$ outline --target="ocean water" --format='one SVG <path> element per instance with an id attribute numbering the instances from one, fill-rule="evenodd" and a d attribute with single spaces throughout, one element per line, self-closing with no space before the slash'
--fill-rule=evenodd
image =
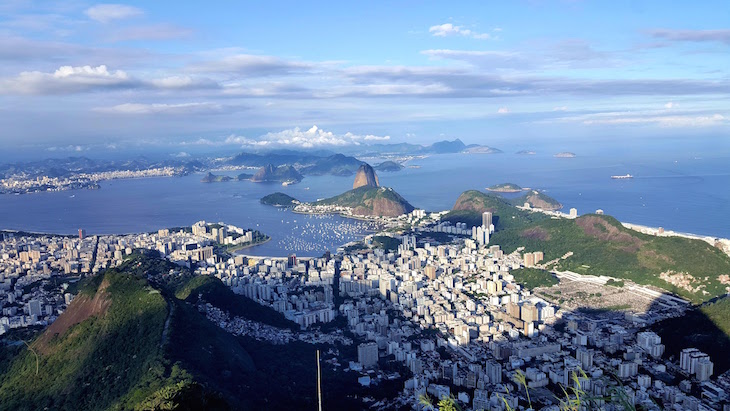
<path id="1" fill-rule="evenodd" d="M 622 221 L 691 233 L 730 238 L 730 156 L 727 151 L 691 150 L 676 147 L 668 152 L 633 150 L 586 150 L 574 158 L 554 158 L 554 150 L 533 155 L 499 154 L 449 154 L 411 160 L 406 164 L 421 166 L 392 173 L 379 173 L 380 184 L 392 187 L 418 208 L 435 211 L 451 208 L 460 193 L 469 189 L 483 190 L 493 184 L 508 182 L 542 190 L 562 203 L 566 208 L 575 207 L 581 215 L 600 209 Z M 0 196 L 0 228 L 53 233 L 74 233 L 82 227 L 90 234 L 126 233 L 152 231 L 165 227 L 186 226 L 199 220 L 222 221 L 242 227 L 260 230 L 272 237 L 271 242 L 246 250 L 250 254 L 283 256 L 291 252 L 304 256 L 315 256 L 361 236 L 372 227 L 357 221 L 334 216 L 307 216 L 259 204 L 259 198 L 276 191 L 281 191 L 305 201 L 332 196 L 351 188 L 353 177 L 306 176 L 300 184 L 284 187 L 278 184 L 244 182 L 200 183 L 201 173 L 182 177 L 120 180 L 103 182 L 100 190 L 85 190 Z M 628 173 L 635 175 L 632 180 L 612 180 L 609 176 Z"/>

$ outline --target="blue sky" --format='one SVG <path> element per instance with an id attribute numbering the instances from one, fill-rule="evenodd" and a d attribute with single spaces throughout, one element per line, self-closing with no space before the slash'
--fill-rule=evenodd
<path id="1" fill-rule="evenodd" d="M 517 142 L 526 147 L 548 141 L 603 141 L 612 139 L 713 136 L 724 141 L 730 128 L 730 4 L 726 1 L 681 2 L 633 1 L 422 2 L 305 2 L 249 1 L 92 3 L 83 1 L 47 2 L 11 1 L 0 3 L 0 142 L 10 147 L 30 147 L 62 152 L 101 148 L 112 150 L 125 146 L 153 146 L 190 151 L 204 147 L 329 147 L 386 142 L 428 143 L 447 138 L 496 146 Z"/>

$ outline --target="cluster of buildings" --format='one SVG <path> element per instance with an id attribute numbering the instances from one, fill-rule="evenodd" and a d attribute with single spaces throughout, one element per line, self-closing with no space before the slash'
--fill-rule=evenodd
<path id="1" fill-rule="evenodd" d="M 275 310 L 299 325 L 302 332 L 285 331 L 239 318 L 232 318 L 211 306 L 201 306 L 210 319 L 229 332 L 279 344 L 295 340 L 329 344 L 356 344 L 357 354 L 347 369 L 359 373 L 359 383 L 370 385 L 398 379 L 404 384 L 401 394 L 389 405 L 421 407 L 418 398 L 427 393 L 437 398 L 454 395 L 464 409 L 499 411 L 537 404 L 532 408 L 558 411 L 563 387 L 569 392 L 579 392 L 603 410 L 620 410 L 622 401 L 647 410 L 730 410 L 730 377 L 715 375 L 712 358 L 690 346 L 675 359 L 668 358 L 660 337 L 645 326 L 662 318 L 655 312 L 641 315 L 618 312 L 600 313 L 564 310 L 519 285 L 510 271 L 537 265 L 543 258 L 541 251 L 526 253 L 522 248 L 506 255 L 498 245 L 488 245 L 488 235 L 493 229 L 492 216 L 485 213 L 481 226 L 469 229 L 464 225 L 433 224 L 401 236 L 397 250 L 367 249 L 318 258 L 223 256 L 215 251 L 218 245 L 235 245 L 251 241 L 250 232 L 230 225 L 199 222 L 190 228 L 132 235 L 87 237 L 4 236 L 0 249 L 0 301 L 3 308 L 0 329 L 52 320 L 72 298 L 62 286 L 51 292 L 32 285 L 56 275 L 63 279 L 117 265 L 136 248 L 152 249 L 180 265 L 194 266 L 197 274 L 215 276 L 237 293 Z M 336 320 L 343 324 L 347 334 L 306 331 Z M 449 243 L 427 241 L 430 232 L 456 234 Z M 408 216 L 416 222 L 430 219 L 427 213 Z"/>
<path id="2" fill-rule="evenodd" d="M 22 173 L 5 178 L 0 180 L 0 194 L 9 194 L 13 193 L 18 194 L 45 191 L 60 191 L 84 188 L 99 188 L 98 182 L 106 180 L 149 177 L 175 176 L 184 174 L 185 170 L 181 167 L 159 167 L 142 170 L 122 170 L 88 173 L 81 173 L 66 177 L 53 177 L 44 175 L 42 176 L 32 177 Z"/>
<path id="3" fill-rule="evenodd" d="M 510 270 L 539 263 L 543 256 L 541 252 L 504 254 L 499 246 L 481 246 L 471 238 L 464 238 L 453 244 L 435 245 L 420 242 L 415 236 L 405 235 L 397 250 L 389 253 L 379 249 L 341 254 L 339 260 L 309 259 L 308 264 L 338 278 L 320 283 L 323 296 L 331 286 L 342 301 L 336 309 L 357 341 L 357 361 L 350 361 L 349 369 L 360 373 L 359 383 L 369 385 L 399 377 L 403 378 L 403 392 L 393 403 L 419 408 L 418 396 L 427 393 L 437 397 L 454 395 L 466 410 L 504 410 L 529 404 L 520 377 L 530 391 L 531 401 L 548 410 L 557 410 L 561 387 L 573 387 L 605 410 L 619 410 L 622 401 L 648 409 L 654 409 L 693 410 L 726 409 L 728 384 L 722 378 L 712 382 L 712 360 L 693 348 L 682 353 L 686 367 L 666 358 L 664 346 L 659 335 L 646 330 L 647 321 L 658 321 L 656 312 L 643 316 L 619 313 L 604 316 L 578 311 L 565 311 L 537 297 L 516 283 Z M 270 288 L 254 291 L 242 291 L 240 277 L 233 289 L 266 304 L 282 299 L 282 292 L 269 296 Z M 301 271 L 291 260 L 271 266 L 283 272 L 276 277 L 287 278 Z M 400 363 L 409 373 L 395 376 L 388 363 Z"/>
<path id="4" fill-rule="evenodd" d="M 73 298 L 72 293 L 66 291 L 84 275 L 96 273 L 104 269 L 117 266 L 136 249 L 146 249 L 157 250 L 162 256 L 187 267 L 197 263 L 202 271 L 218 260 L 213 247 L 223 239 L 223 244 L 240 245 L 253 240 L 252 232 L 231 225 L 213 224 L 198 222 L 190 229 L 162 230 L 157 232 L 125 235 L 87 236 L 85 230 L 80 229 L 77 236 L 61 236 L 6 232 L 2 233 L 0 245 L 0 307 L 2 311 L 0 318 L 0 335 L 10 329 L 36 325 L 47 325 L 60 315 Z"/>
<path id="5" fill-rule="evenodd" d="M 0 244 L 0 307 L 2 311 L 0 318 L 0 335 L 11 329 L 37 325 L 47 325 L 57 318 L 74 297 L 67 290 L 72 283 L 78 280 L 79 273 L 90 272 L 94 264 L 97 238 L 84 238 L 37 235 L 28 235 L 4 232 Z"/>

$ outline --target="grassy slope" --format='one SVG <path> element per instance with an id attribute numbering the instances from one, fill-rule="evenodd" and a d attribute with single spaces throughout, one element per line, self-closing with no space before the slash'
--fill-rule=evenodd
<path id="1" fill-rule="evenodd" d="M 673 237 L 656 237 L 642 234 L 622 227 L 618 221 L 608 216 L 589 215 L 573 220 L 546 220 L 527 226 L 512 228 L 495 233 L 490 243 L 500 245 L 508 253 L 521 246 L 525 246 L 527 251 L 544 251 L 546 261 L 560 257 L 569 251 L 574 252 L 573 256 L 560 262 L 556 268 L 573 271 L 584 274 L 603 275 L 629 279 L 638 283 L 654 285 L 677 293 L 695 302 L 700 302 L 725 293 L 725 288 L 717 279 L 718 275 L 730 273 L 730 258 L 717 249 L 702 241 Z M 695 277 L 694 287 L 702 287 L 697 292 L 675 287 L 659 278 L 660 273 L 669 270 L 688 273 Z"/>
<path id="2" fill-rule="evenodd" d="M 163 355 L 159 344 L 167 312 L 167 304 L 162 296 L 146 285 L 144 280 L 122 271 L 110 271 L 104 277 L 111 300 L 107 311 L 97 317 L 93 316 L 71 327 L 63 335 L 51 336 L 48 342 L 37 340 L 31 345 L 40 355 L 37 376 L 35 356 L 28 350 L 23 350 L 14 360 L 12 364 L 0 380 L 0 403 L 3 409 L 30 410 L 47 408 L 61 410 L 126 408 L 163 387 L 167 382 Z"/>

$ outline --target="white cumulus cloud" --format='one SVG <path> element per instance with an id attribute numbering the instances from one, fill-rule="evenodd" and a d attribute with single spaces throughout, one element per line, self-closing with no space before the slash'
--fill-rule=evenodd
<path id="1" fill-rule="evenodd" d="M 141 9 L 127 5 L 117 4 L 99 4 L 86 9 L 84 13 L 91 19 L 103 23 L 107 23 L 116 20 L 126 19 L 143 15 L 144 13 Z"/>
<path id="2" fill-rule="evenodd" d="M 121 70 L 111 71 L 104 65 L 94 67 L 86 65 L 77 67 L 71 66 L 63 66 L 52 73 L 48 73 L 37 71 L 26 71 L 13 78 L 0 80 L 0 94 L 3 90 L 8 94 L 16 93 L 21 94 L 55 94 L 85 91 L 96 88 L 110 88 L 128 86 L 133 86 L 134 82 L 128 74 Z"/>
<path id="3" fill-rule="evenodd" d="M 244 138 L 237 140 L 245 145 L 297 147 L 300 148 L 311 148 L 325 146 L 337 146 L 358 145 L 365 141 L 370 142 L 390 140 L 390 136 L 366 135 L 360 135 L 349 132 L 342 134 L 337 134 L 333 132 L 324 130 L 315 125 L 308 129 L 302 129 L 298 127 L 281 131 L 268 133 L 253 141 Z"/>
<path id="4" fill-rule="evenodd" d="M 497 110 L 498 115 L 499 114 L 506 114 L 510 113 L 510 111 L 509 109 L 505 107 L 502 107 Z"/>

